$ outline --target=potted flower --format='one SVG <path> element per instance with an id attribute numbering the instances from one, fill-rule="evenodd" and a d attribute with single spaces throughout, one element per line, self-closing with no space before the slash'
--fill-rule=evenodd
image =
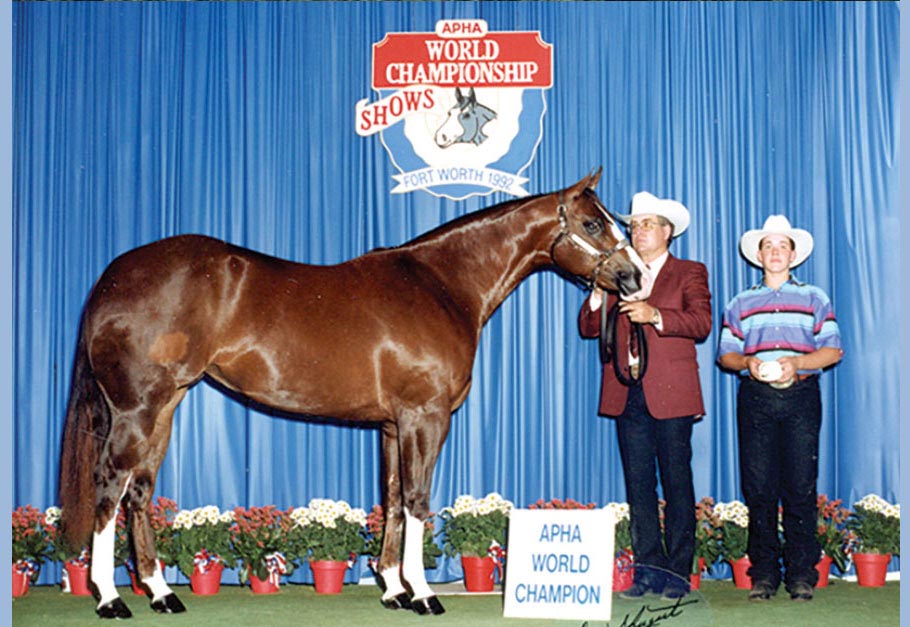
<path id="1" fill-rule="evenodd" d="M 247 508 L 239 507 L 233 509 L 234 521 L 230 528 L 232 545 L 236 556 L 242 560 L 239 576 L 242 585 L 249 581 L 254 593 L 263 594 L 278 592 L 281 574 L 291 574 L 294 569 L 293 559 L 287 559 L 285 555 L 289 541 L 288 534 L 293 523 L 290 509 L 286 511 L 279 510 L 273 505 Z"/>
<path id="2" fill-rule="evenodd" d="M 853 560 L 856 567 L 858 581 L 860 586 L 884 586 L 887 567 L 892 555 L 900 555 L 900 506 L 890 504 L 878 495 L 869 494 L 854 504 L 854 509 L 847 521 L 847 527 L 855 536 L 853 555 Z"/>
<path id="3" fill-rule="evenodd" d="M 823 587 L 827 586 L 831 563 L 835 563 L 842 574 L 847 568 L 847 548 L 850 535 L 845 524 L 850 514 L 849 510 L 841 506 L 842 500 L 829 500 L 827 496 L 823 494 L 817 497 L 817 540 L 821 548 L 822 555 L 817 566 L 819 573 L 819 580 L 815 587 Z"/>
<path id="4" fill-rule="evenodd" d="M 17 507 L 12 513 L 12 572 L 13 596 L 22 596 L 28 591 L 29 583 L 36 579 L 41 565 L 48 555 L 50 549 L 45 531 L 46 522 L 44 513 L 30 505 Z"/>
<path id="5" fill-rule="evenodd" d="M 47 560 L 62 563 L 64 567 L 62 573 L 62 592 L 81 596 L 87 596 L 91 594 L 88 584 L 88 570 L 90 563 L 89 549 L 83 548 L 77 556 L 65 541 L 60 527 L 61 509 L 55 505 L 45 509 L 44 516 L 45 522 L 44 531 L 48 546 Z"/>
<path id="6" fill-rule="evenodd" d="M 465 574 L 465 586 L 470 591 L 490 591 L 493 587 L 493 570 L 496 564 L 494 556 L 501 559 L 506 541 L 506 532 L 508 524 L 508 517 L 513 505 L 495 492 L 491 492 L 481 499 L 477 500 L 468 495 L 459 496 L 452 507 L 446 507 L 439 514 L 443 522 L 441 532 L 444 539 L 444 553 L 449 556 L 461 555 L 462 566 Z"/>
<path id="7" fill-rule="evenodd" d="M 290 515 L 293 522 L 290 533 L 292 551 L 302 559 L 307 559 L 313 572 L 316 592 L 322 594 L 336 594 L 341 592 L 345 573 L 359 554 L 364 552 L 367 516 L 363 509 L 351 507 L 347 502 L 328 499 L 312 499 L 307 506 L 294 509 Z"/>
<path id="8" fill-rule="evenodd" d="M 612 510 L 615 522 L 614 541 L 614 554 L 613 583 L 612 588 L 614 592 L 621 592 L 633 586 L 633 565 L 634 559 L 632 548 L 630 518 L 630 509 L 627 503 L 610 502 L 604 508 Z"/>
<path id="9" fill-rule="evenodd" d="M 714 500 L 710 497 L 703 497 L 696 505 L 695 548 L 693 558 L 692 572 L 690 576 L 690 584 L 693 589 L 700 589 L 701 574 L 706 568 L 710 568 L 719 558 L 721 554 L 720 534 L 718 530 L 720 523 L 714 508 Z"/>
<path id="10" fill-rule="evenodd" d="M 174 518 L 174 548 L 177 566 L 184 575 L 190 579 L 192 591 L 196 594 L 205 595 L 215 594 L 219 591 L 222 572 L 225 565 L 232 568 L 237 564 L 231 543 L 231 526 L 234 521 L 234 511 L 220 512 L 217 506 L 211 505 L 191 510 L 181 510 Z"/>
<path id="11" fill-rule="evenodd" d="M 748 510 L 745 504 L 737 500 L 726 503 L 718 503 L 714 510 L 718 527 L 721 554 L 725 560 L 729 561 L 733 570 L 734 582 L 737 588 L 751 589 L 751 581 L 747 573 L 751 565 L 747 555 L 748 533 Z"/>
<path id="12" fill-rule="evenodd" d="M 376 504 L 366 516 L 366 545 L 363 553 L 369 556 L 370 568 L 378 574 L 378 558 L 381 552 L 385 529 L 384 511 L 381 505 Z M 437 567 L 437 558 L 442 555 L 442 551 L 434 541 L 435 520 L 435 514 L 431 512 L 424 524 L 423 547 L 423 564 L 425 569 L 432 569 Z M 404 556 L 399 555 L 399 560 Z"/>

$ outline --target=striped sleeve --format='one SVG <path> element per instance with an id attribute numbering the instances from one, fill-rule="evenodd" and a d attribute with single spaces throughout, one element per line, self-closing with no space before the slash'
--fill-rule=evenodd
<path id="1" fill-rule="evenodd" d="M 738 298 L 734 298 L 727 306 L 724 312 L 719 345 L 717 355 L 718 360 L 723 354 L 732 353 L 744 354 L 744 335 L 740 312 L 740 302 Z"/>
<path id="2" fill-rule="evenodd" d="M 830 300 L 824 292 L 820 289 L 815 292 L 814 296 L 816 301 L 814 309 L 814 322 L 813 333 L 815 337 L 816 350 L 820 348 L 826 347 L 842 349 L 842 344 L 841 337 L 835 314 Z"/>

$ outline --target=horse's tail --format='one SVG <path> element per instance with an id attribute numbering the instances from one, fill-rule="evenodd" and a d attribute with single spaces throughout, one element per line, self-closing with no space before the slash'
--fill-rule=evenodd
<path id="1" fill-rule="evenodd" d="M 60 465 L 59 496 L 62 513 L 62 528 L 65 544 L 77 551 L 89 543 L 94 525 L 96 493 L 94 476 L 101 450 L 110 428 L 111 417 L 107 402 L 94 376 L 88 356 L 84 335 L 84 329 L 80 328 L 65 424 Z"/>

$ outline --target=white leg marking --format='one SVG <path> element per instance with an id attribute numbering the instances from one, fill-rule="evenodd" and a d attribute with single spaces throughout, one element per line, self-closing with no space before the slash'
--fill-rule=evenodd
<path id="1" fill-rule="evenodd" d="M 406 591 L 400 576 L 400 565 L 397 564 L 383 570 L 380 574 L 386 587 L 381 600 L 389 600 Z"/>
<path id="2" fill-rule="evenodd" d="M 101 531 L 93 533 L 91 569 L 90 573 L 92 581 L 98 589 L 100 597 L 98 608 L 119 597 L 114 584 L 114 555 L 117 513 L 120 507 L 120 502 L 125 494 L 132 475 L 130 475 L 125 482 L 124 487 L 110 520 Z"/>
<path id="3" fill-rule="evenodd" d="M 172 593 L 172 591 L 164 580 L 160 565 L 157 559 L 155 561 L 155 571 L 151 576 L 141 580 L 150 588 L 153 596 L 152 598 L 153 602 L 159 600 Z"/>
<path id="4" fill-rule="evenodd" d="M 405 507 L 404 559 L 403 564 L 403 577 L 409 584 L 413 592 L 412 599 L 419 600 L 434 596 L 433 592 L 426 582 L 423 561 L 423 541 L 424 523 L 415 517 Z"/>

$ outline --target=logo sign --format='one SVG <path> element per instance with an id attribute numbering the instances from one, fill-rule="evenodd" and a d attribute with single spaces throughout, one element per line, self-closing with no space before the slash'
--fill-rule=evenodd
<path id="1" fill-rule="evenodd" d="M 609 621 L 611 617 L 615 519 L 611 510 L 527 510 L 513 509 L 509 516 L 509 545 L 504 606 L 504 617 Z"/>
<path id="2" fill-rule="evenodd" d="M 421 190 L 456 200 L 501 191 L 520 197 L 529 194 L 522 186 L 528 179 L 520 176 L 533 159 L 542 136 L 542 125 L 546 107 L 544 92 L 552 86 L 552 46 L 541 41 L 539 32 L 489 32 L 485 20 L 439 20 L 435 32 L 387 34 L 382 41 L 373 44 L 372 87 L 380 96 L 375 100 L 364 99 L 356 104 L 355 127 L 358 134 L 365 137 L 378 134 L 399 174 L 392 176 L 397 182 L 392 194 Z"/>

